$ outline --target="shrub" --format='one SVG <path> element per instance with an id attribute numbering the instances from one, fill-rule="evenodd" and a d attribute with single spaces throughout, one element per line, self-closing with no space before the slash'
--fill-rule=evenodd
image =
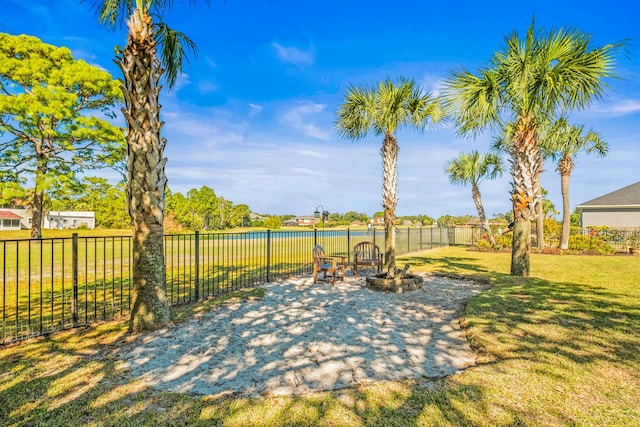
<path id="1" fill-rule="evenodd" d="M 508 234 L 504 234 L 496 236 L 495 237 L 496 245 L 500 247 L 512 248 L 512 234 L 510 233 Z"/>
<path id="2" fill-rule="evenodd" d="M 562 225 L 557 220 L 553 219 L 545 219 L 543 222 L 544 234 L 547 239 L 556 239 L 560 237 Z"/>
<path id="3" fill-rule="evenodd" d="M 581 235 L 582 233 L 582 228 L 579 226 L 570 226 L 570 235 Z"/>
<path id="4" fill-rule="evenodd" d="M 479 249 L 484 250 L 488 250 L 492 249 L 491 243 L 487 240 L 483 239 L 476 241 L 475 246 Z"/>
<path id="5" fill-rule="evenodd" d="M 271 216 L 264 220 L 264 225 L 266 228 L 273 229 L 280 229 L 281 227 L 281 220 L 279 216 Z"/>
<path id="6" fill-rule="evenodd" d="M 570 236 L 568 248 L 569 251 L 587 253 L 610 254 L 614 251 L 613 248 L 600 238 L 595 236 L 578 235 Z"/>

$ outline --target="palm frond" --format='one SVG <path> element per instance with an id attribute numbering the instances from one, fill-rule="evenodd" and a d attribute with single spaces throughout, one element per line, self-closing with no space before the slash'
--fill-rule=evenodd
<path id="1" fill-rule="evenodd" d="M 583 152 L 590 154 L 595 154 L 602 158 L 608 153 L 608 145 L 602 138 L 601 134 L 591 129 L 584 135 L 584 125 L 570 125 L 566 117 L 559 117 L 553 124 L 542 129 L 541 134 L 542 141 L 541 146 L 549 155 L 552 159 L 557 160 L 567 157 L 574 158 L 578 153 Z"/>
<path id="2" fill-rule="evenodd" d="M 446 163 L 445 170 L 451 183 L 455 185 L 462 185 L 471 184 L 476 186 L 485 179 L 493 180 L 502 175 L 503 170 L 501 157 L 493 153 L 480 154 L 476 149 L 468 153 L 460 153 L 458 157 Z"/>
<path id="3" fill-rule="evenodd" d="M 492 69 L 482 69 L 478 77 L 464 70 L 454 71 L 446 80 L 446 88 L 444 94 L 444 107 L 448 114 L 454 119 L 458 133 L 463 135 L 476 134 L 492 126 L 499 126 L 501 122 L 500 114 L 502 109 L 500 101 L 502 90 L 498 76 Z"/>
<path id="4" fill-rule="evenodd" d="M 165 78 L 171 88 L 174 86 L 178 76 L 183 70 L 183 64 L 185 60 L 188 64 L 188 54 L 192 54 L 197 57 L 197 48 L 194 42 L 183 33 L 169 28 L 163 21 L 156 24 L 154 36 L 160 48 L 160 55 L 161 63 L 165 71 Z"/>
<path id="5" fill-rule="evenodd" d="M 533 19 L 524 38 L 515 31 L 505 38 L 505 47 L 491 56 L 489 68 L 481 68 L 476 75 L 463 70 L 454 71 L 446 80 L 445 107 L 454 120 L 458 133 L 463 135 L 474 134 L 492 126 L 502 127 L 504 122 L 514 122 L 518 119 L 527 118 L 527 122 L 535 127 L 567 111 L 586 107 L 589 103 L 602 97 L 608 86 L 603 78 L 614 77 L 615 53 L 626 46 L 626 41 L 595 48 L 590 47 L 591 36 L 576 29 L 557 29 L 544 34 L 536 27 Z"/>
<path id="6" fill-rule="evenodd" d="M 124 24 L 132 13 L 135 8 L 135 0 L 95 0 L 91 8 L 95 10 L 97 16 L 98 22 L 105 25 L 110 28 L 114 28 L 119 24 Z M 85 0 L 81 0 L 83 3 Z"/>
<path id="7" fill-rule="evenodd" d="M 428 121 L 435 124 L 441 121 L 445 115 L 443 107 L 439 98 L 433 96 L 424 90 L 412 80 L 401 77 L 395 82 L 388 78 L 380 81 L 373 87 L 369 88 L 365 86 L 361 87 L 349 86 L 345 94 L 345 100 L 338 111 L 335 125 L 338 132 L 341 136 L 351 139 L 360 139 L 370 132 L 376 135 L 391 135 L 399 128 L 408 124 L 419 130 L 424 130 Z"/>
<path id="8" fill-rule="evenodd" d="M 584 140 L 587 142 L 588 146 L 585 150 L 587 154 L 594 154 L 600 157 L 605 157 L 608 153 L 608 145 L 602 138 L 601 134 L 590 129 L 585 136 Z"/>
<path id="9" fill-rule="evenodd" d="M 371 121 L 375 114 L 374 99 L 374 92 L 366 87 L 358 87 L 350 85 L 345 94 L 345 100 L 338 111 L 335 126 L 339 135 L 345 138 L 357 140 L 365 137 L 371 127 Z"/>

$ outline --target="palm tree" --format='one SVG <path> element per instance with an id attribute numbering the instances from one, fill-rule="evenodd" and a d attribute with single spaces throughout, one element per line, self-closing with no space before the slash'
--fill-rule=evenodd
<path id="1" fill-rule="evenodd" d="M 546 156 L 542 151 L 543 156 L 540 160 L 540 164 L 535 177 L 534 178 L 534 199 L 536 226 L 536 242 L 538 250 L 545 248 L 543 206 L 544 202 L 543 197 L 545 193 L 540 184 L 540 177 L 543 171 L 543 167 Z M 491 147 L 492 151 L 510 153 L 510 145 L 513 141 L 514 135 L 513 125 L 507 124 L 501 135 L 495 139 Z"/>
<path id="2" fill-rule="evenodd" d="M 385 264 L 389 278 L 395 277 L 395 211 L 397 203 L 397 160 L 399 148 L 395 135 L 396 130 L 405 125 L 410 125 L 421 131 L 425 129 L 427 122 L 438 123 L 444 116 L 439 100 L 419 87 L 414 81 L 400 78 L 396 85 L 388 78 L 379 82 L 376 87 L 356 87 L 352 85 L 346 90 L 344 102 L 337 113 L 336 127 L 339 134 L 348 139 L 357 140 L 363 138 L 370 132 L 377 136 L 384 136 L 381 152 L 383 163 L 383 198 L 382 202 L 385 226 Z"/>
<path id="3" fill-rule="evenodd" d="M 536 30 L 533 21 L 522 40 L 515 31 L 506 38 L 506 46 L 492 56 L 489 67 L 483 67 L 476 76 L 464 69 L 454 70 L 447 79 L 445 93 L 446 105 L 454 119 L 458 132 L 463 135 L 476 134 L 488 128 L 502 131 L 509 124 L 513 131 L 513 138 L 509 146 L 512 180 L 511 192 L 514 221 L 511 274 L 526 277 L 530 271 L 531 222 L 535 216 L 535 209 L 539 199 L 535 190 L 542 167 L 542 158 L 537 140 L 538 126 L 550 117 L 557 117 L 561 112 L 588 107 L 591 101 L 603 97 L 606 86 L 601 80 L 613 74 L 614 60 L 613 55 L 623 44 L 612 44 L 590 49 L 590 36 L 576 29 L 561 29 L 552 31 L 545 35 Z"/>
<path id="4" fill-rule="evenodd" d="M 462 185 L 471 184 L 472 190 L 472 196 L 475 203 L 482 226 L 486 232 L 491 245 L 496 245 L 494 236 L 487 219 L 482 202 L 481 195 L 479 189 L 479 183 L 485 179 L 489 179 L 493 180 L 502 175 L 502 165 L 500 157 L 495 154 L 481 154 L 475 150 L 470 153 L 462 153 L 456 158 L 448 162 L 445 167 L 447 173 L 452 184 L 458 184 Z"/>
<path id="5" fill-rule="evenodd" d="M 581 152 L 588 154 L 594 154 L 600 157 L 606 156 L 608 149 L 607 143 L 602 140 L 600 134 L 592 130 L 583 135 L 584 125 L 569 125 L 565 117 L 560 117 L 545 135 L 544 148 L 549 151 L 550 157 L 557 161 L 557 170 L 561 177 L 561 190 L 563 202 L 563 216 L 561 238 L 559 248 L 564 250 L 568 249 L 571 213 L 569 199 L 569 181 L 571 173 L 575 166 L 575 158 Z"/>
<path id="6" fill-rule="evenodd" d="M 159 83 L 163 74 L 170 87 L 174 85 L 182 67 L 187 51 L 195 53 L 195 46 L 184 34 L 168 28 L 162 20 L 162 12 L 169 9 L 173 2 L 166 0 L 97 0 L 94 5 L 100 22 L 112 27 L 126 20 L 129 30 L 126 46 L 117 53 L 117 63 L 124 74 L 121 87 L 125 100 L 123 111 L 127 124 L 125 135 L 128 147 L 127 160 L 127 188 L 128 208 L 132 223 L 133 239 L 132 306 L 129 331 L 134 332 L 159 328 L 170 321 L 168 303 L 166 297 L 166 276 L 163 249 L 163 228 L 166 182 L 165 166 L 167 159 L 162 155 L 167 140 L 160 134 L 163 124 L 160 118 L 159 98 L 161 87 Z M 162 64 L 158 56 L 158 48 L 161 56 Z M 154 17 L 159 21 L 155 24 Z"/>

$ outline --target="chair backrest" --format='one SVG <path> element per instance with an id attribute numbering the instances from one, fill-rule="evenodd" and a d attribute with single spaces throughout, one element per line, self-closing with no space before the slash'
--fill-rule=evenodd
<path id="1" fill-rule="evenodd" d="M 373 242 L 360 242 L 354 246 L 354 252 L 358 252 L 360 259 L 376 259 L 379 257 L 380 251 L 379 247 Z"/>
<path id="2" fill-rule="evenodd" d="M 313 254 L 314 260 L 321 258 L 325 258 L 326 257 L 324 249 L 321 245 L 316 245 L 313 249 Z"/>

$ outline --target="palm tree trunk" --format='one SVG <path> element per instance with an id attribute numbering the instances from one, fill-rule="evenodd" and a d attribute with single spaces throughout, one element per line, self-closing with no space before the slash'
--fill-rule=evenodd
<path id="1" fill-rule="evenodd" d="M 126 138 L 128 146 L 127 167 L 127 191 L 129 212 L 132 220 L 133 241 L 132 306 L 129 330 L 135 332 L 160 328 L 170 321 L 168 303 L 166 297 L 166 276 L 163 249 L 163 225 L 166 179 L 165 170 L 166 158 L 162 158 L 166 141 L 161 135 L 161 129 L 159 96 L 160 88 L 158 82 L 162 73 L 156 54 L 156 43 L 153 37 L 153 26 L 151 17 L 137 8 L 128 21 L 129 33 L 127 46 L 118 56 L 118 64 L 123 71 L 124 79 L 121 83 L 126 107 L 123 111 L 128 127 Z"/>
<path id="2" fill-rule="evenodd" d="M 531 227 L 531 221 L 535 218 L 534 211 L 536 202 L 535 185 L 535 178 L 541 167 L 542 159 L 535 138 L 535 128 L 525 121 L 521 129 L 516 133 L 512 150 L 511 166 L 513 191 L 512 193 L 514 220 L 511 271 L 511 275 L 528 277 L 530 273 Z"/>
<path id="3" fill-rule="evenodd" d="M 536 208 L 536 223 L 537 247 L 538 251 L 543 250 L 545 246 L 544 229 L 544 220 L 542 208 L 542 190 L 540 181 L 540 177 L 542 170 L 540 170 L 535 179 Z"/>
<path id="4" fill-rule="evenodd" d="M 562 250 L 568 249 L 568 246 L 570 234 L 570 220 L 571 218 L 569 196 L 569 184 L 570 174 L 574 165 L 573 159 L 569 156 L 565 156 L 558 162 L 558 170 L 560 171 L 561 179 L 561 189 L 563 204 L 563 217 L 561 235 L 559 248 Z"/>
<path id="5" fill-rule="evenodd" d="M 385 227 L 385 265 L 387 268 L 387 274 L 389 278 L 395 277 L 395 226 L 396 220 L 395 211 L 397 203 L 397 160 L 399 148 L 395 138 L 391 133 L 386 133 L 383 142 L 381 153 L 383 161 L 383 207 Z"/>
<path id="6" fill-rule="evenodd" d="M 479 189 L 475 183 L 472 186 L 472 195 L 482 226 L 486 232 L 489 240 L 492 246 L 496 245 L 495 239 L 492 231 L 489 225 L 482 202 L 481 195 Z"/>

